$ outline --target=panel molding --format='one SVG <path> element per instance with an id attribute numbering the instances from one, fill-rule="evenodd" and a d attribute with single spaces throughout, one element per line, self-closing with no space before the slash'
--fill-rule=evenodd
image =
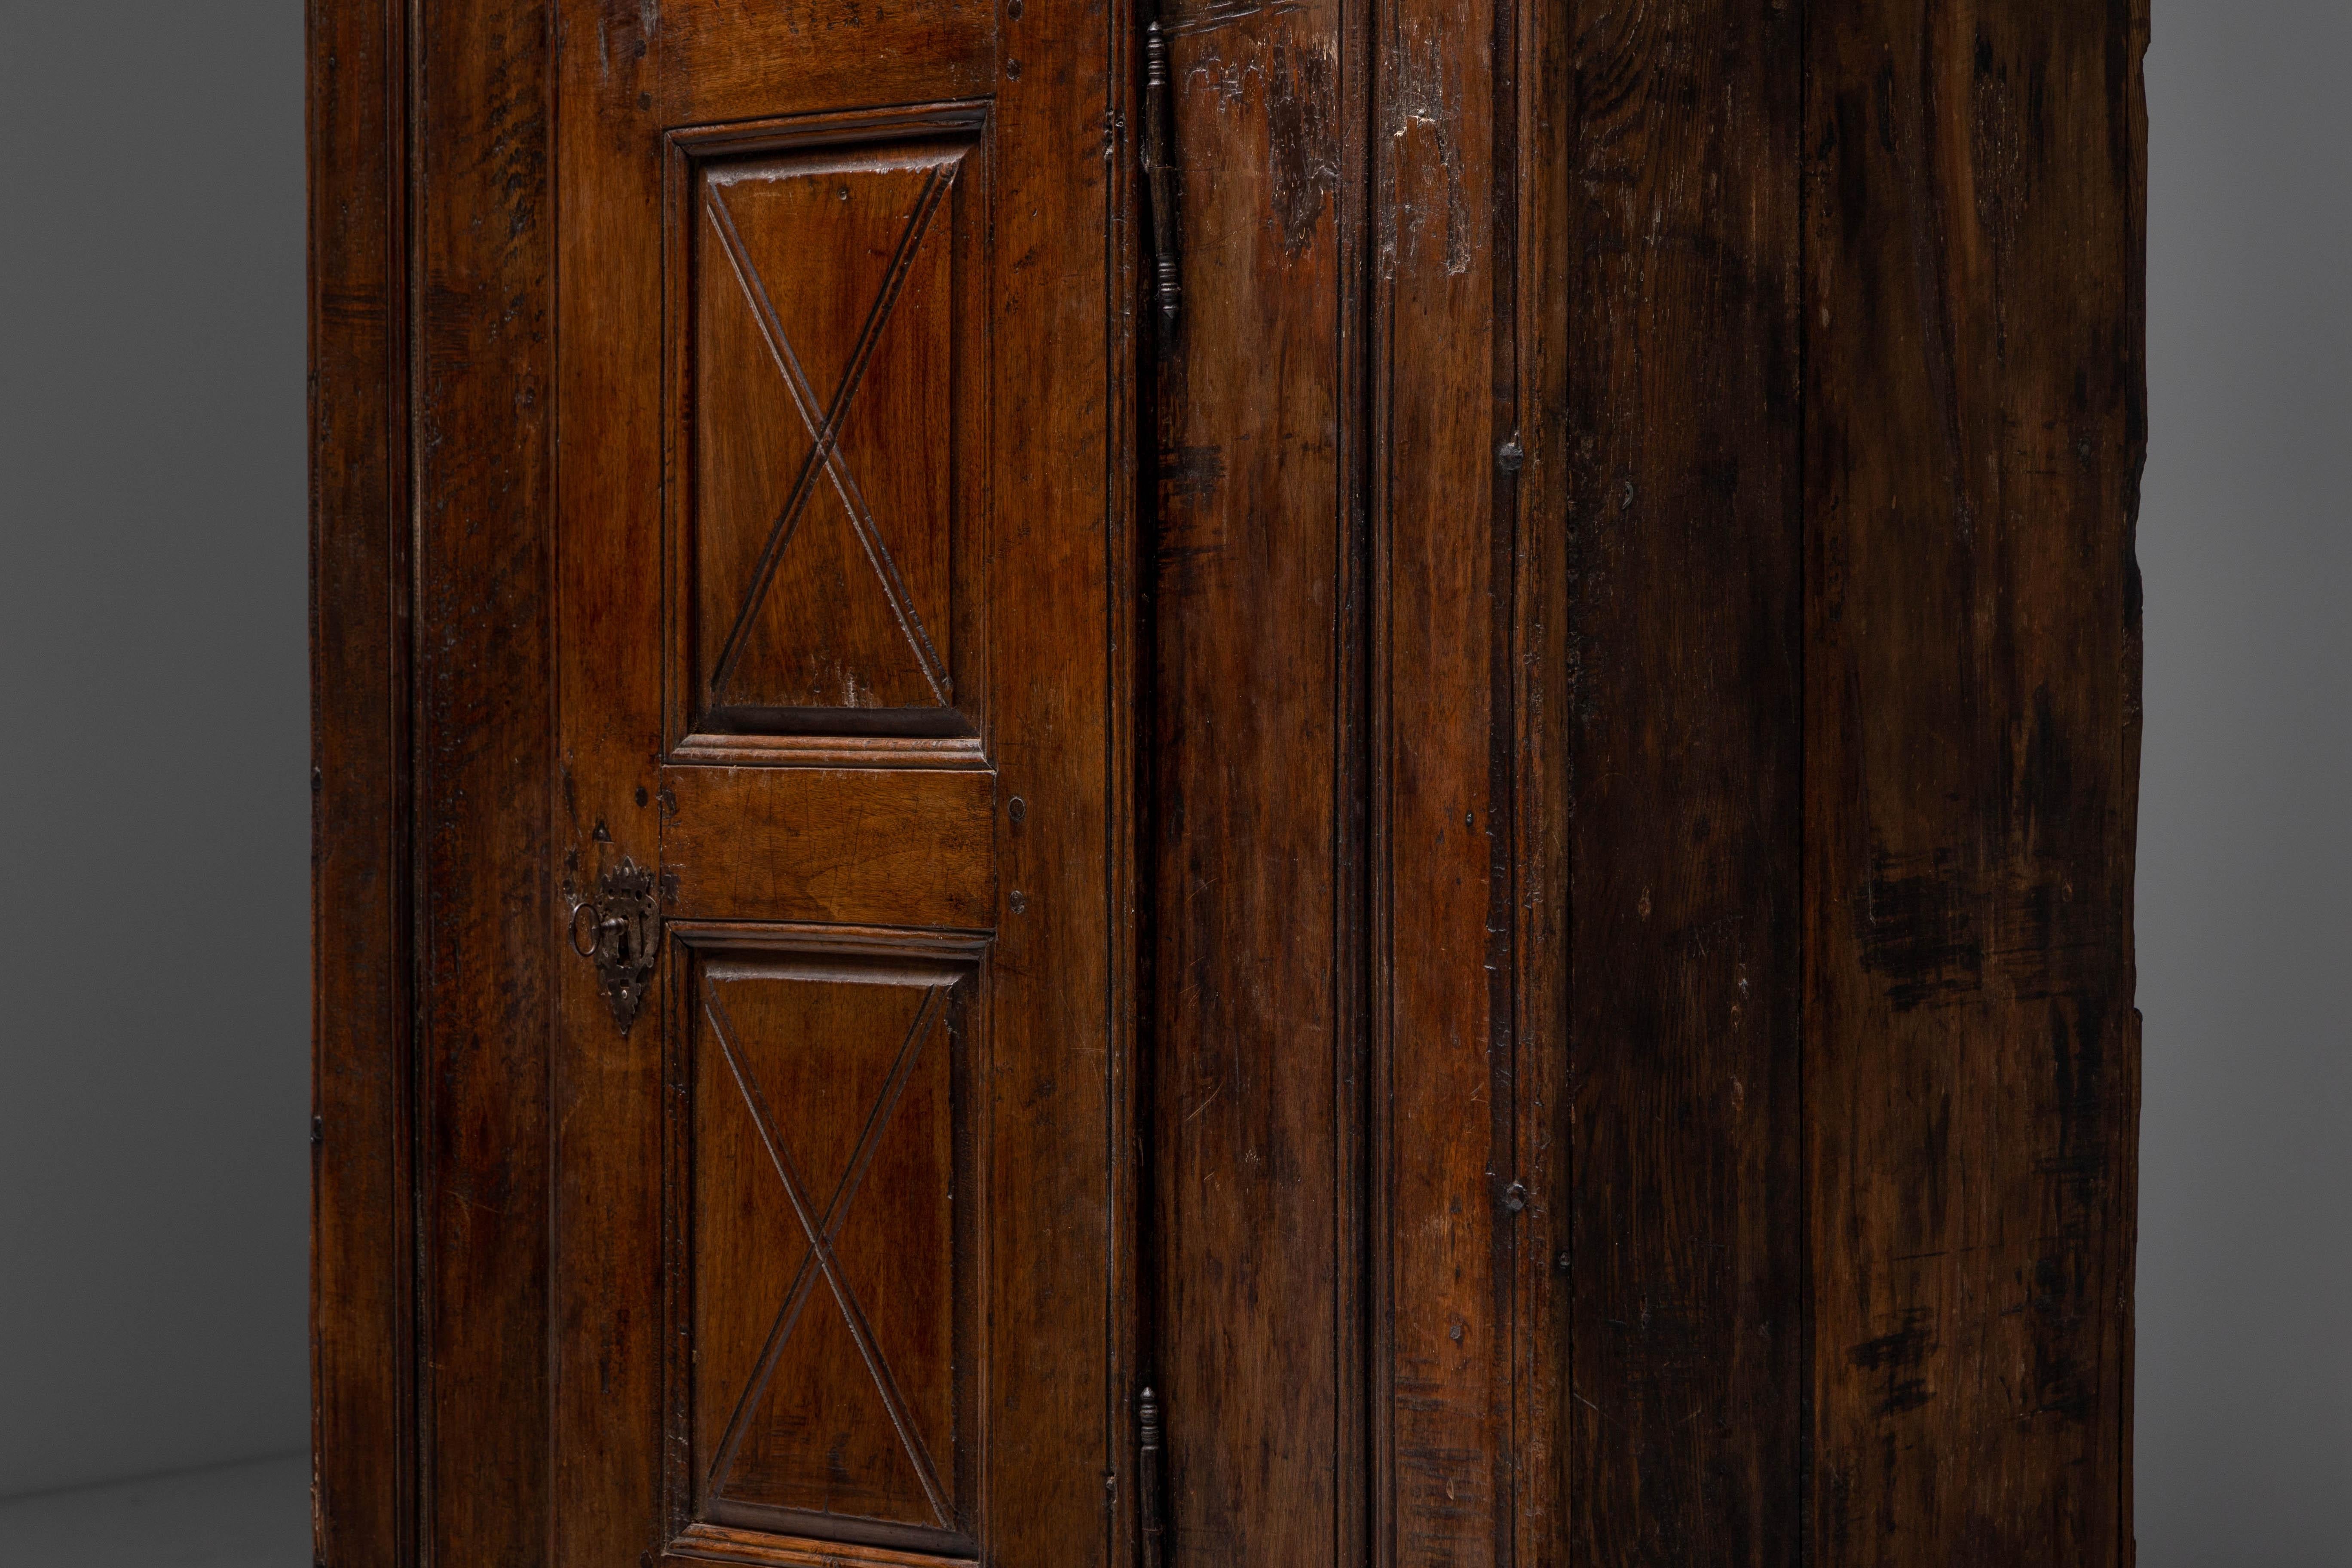
<path id="1" fill-rule="evenodd" d="M 936 1554 L 887 1547 L 774 1534 L 709 1523 L 693 1523 L 681 1530 L 664 1550 L 659 1560 L 666 1567 L 712 1563 L 750 1564 L 757 1568 L 966 1568 L 976 1557 Z"/>
<path id="2" fill-rule="evenodd" d="M 984 429 L 990 385 L 992 109 L 985 100 L 795 116 L 668 131 L 663 137 L 666 609 L 665 737 L 673 760 L 759 765 L 957 767 L 987 765 L 989 639 L 984 575 L 992 463 Z M 772 298 L 782 280 L 755 260 L 718 182 L 772 184 L 839 175 L 843 213 L 854 215 L 853 179 L 915 171 L 856 162 L 934 155 L 880 281 L 869 277 L 864 324 L 841 363 L 812 369 Z M 798 464 L 790 485 L 742 478 L 765 535 L 740 585 L 716 581 L 713 549 L 734 560 L 710 509 L 736 489 L 706 474 L 706 445 L 726 436 L 703 397 L 703 334 L 713 298 L 753 317 L 768 372 L 744 370 L 780 406 L 777 437 L 735 449 Z M 851 456 L 868 407 L 891 389 L 868 376 L 875 354 L 929 309 L 948 361 L 929 373 L 944 386 L 945 449 L 876 468 L 877 453 Z M 810 616 L 874 614 L 887 607 L 883 644 L 856 659 L 811 625 Z M 845 553 L 832 592 L 801 584 L 802 613 L 787 614 L 773 602 L 814 550 Z M 921 472 L 945 513 L 910 522 L 904 486 Z M 788 679 L 746 649 L 783 637 L 802 676 Z M 904 287 L 919 257 L 944 251 L 926 266 L 947 280 L 916 299 Z M 844 700 L 825 702 L 808 682 L 821 664 Z M 900 559 L 911 545 L 928 566 L 912 584 Z M 898 500 L 874 500 L 875 480 L 900 480 Z M 878 675 L 874 657 L 912 666 L 894 679 Z"/>
<path id="3" fill-rule="evenodd" d="M 667 961 L 670 1011 L 664 1051 L 667 1193 L 660 1255 L 665 1259 L 666 1453 L 663 1509 L 672 1555 L 795 1563 L 855 1548 L 890 1552 L 889 1562 L 976 1556 L 985 1452 L 979 1420 L 984 1373 L 975 1352 L 988 1220 L 980 1180 L 989 1142 L 978 1085 L 986 1074 L 989 932 L 871 925 L 700 921 L 673 925 Z M 939 1291 L 867 1297 L 841 1276 L 845 1228 L 915 1074 L 944 1050 L 952 1214 L 945 1290 L 951 1323 L 950 1447 L 940 1453 L 916 1436 L 890 1362 L 895 1347 L 876 1342 L 868 1313 L 877 1305 L 936 1302 Z M 949 1522 L 938 1527 L 729 1495 L 729 1474 L 785 1351 L 809 1313 L 826 1314 L 829 1303 L 848 1316 L 849 1331 L 887 1409 L 893 1436 L 923 1468 L 922 1489 Z M 925 994 L 833 1191 L 813 1187 L 751 1058 L 751 1023 L 715 994 L 720 984 L 762 981 L 920 990 Z M 703 1081 L 732 1075 L 773 1166 L 748 1179 L 780 1176 L 797 1226 L 803 1256 L 755 1366 L 723 1428 L 713 1428 L 698 1401 L 706 1365 L 697 1294 L 703 1276 L 702 1184 L 723 1176 L 707 1168 L 698 1128 L 733 1103 Z M 724 1071 L 701 1057 L 716 1047 Z"/>

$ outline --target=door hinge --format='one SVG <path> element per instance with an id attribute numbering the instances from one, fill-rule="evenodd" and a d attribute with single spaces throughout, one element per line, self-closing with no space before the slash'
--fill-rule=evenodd
<path id="1" fill-rule="evenodd" d="M 1181 294 L 1175 168 L 1172 85 L 1167 33 L 1156 14 L 1146 26 L 1144 37 L 1144 117 L 1141 161 L 1150 208 L 1153 281 L 1163 330 L 1172 331 L 1179 317 Z"/>
<path id="2" fill-rule="evenodd" d="M 659 949 L 660 923 L 652 872 L 625 856 L 618 865 L 602 873 L 594 895 L 583 899 L 573 893 L 569 936 L 574 952 L 594 963 L 614 1016 L 625 1037 L 635 1019 Z"/>
<path id="3" fill-rule="evenodd" d="M 1138 1506 L 1140 1531 L 1140 1568 L 1162 1568 L 1164 1543 L 1162 1514 L 1161 1439 L 1161 1413 L 1159 1399 L 1153 1390 L 1146 1386 L 1139 1394 L 1137 1404 L 1139 1445 Z"/>

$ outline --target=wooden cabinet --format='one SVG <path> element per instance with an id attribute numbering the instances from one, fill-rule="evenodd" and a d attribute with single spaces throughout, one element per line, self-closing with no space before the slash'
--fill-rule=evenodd
<path id="1" fill-rule="evenodd" d="M 310 64 L 317 862 L 314 1354 L 321 1563 L 626 1568 L 663 1563 L 1207 1568 L 2126 1563 L 2137 1036 L 2129 920 L 2138 693 L 2134 514 L 2143 446 L 2141 11 L 2085 4 L 1705 4 L 726 0 L 312 0 Z"/>

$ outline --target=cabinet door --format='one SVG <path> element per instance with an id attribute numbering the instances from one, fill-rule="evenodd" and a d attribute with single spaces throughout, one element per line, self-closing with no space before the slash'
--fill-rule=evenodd
<path id="1" fill-rule="evenodd" d="M 1123 273 L 1111 260 L 1113 39 L 1101 12 L 1063 1 L 919 0 L 893 5 L 677 0 L 656 8 L 562 0 L 553 100 L 560 844 L 572 945 L 555 1003 L 552 1559 L 572 1568 L 654 1561 L 1097 1563 L 1110 1551 L 1119 1348 L 1114 1322 L 1114 1065 L 1123 1043 L 1117 619 L 1124 604 Z M 661 922 L 658 952 L 629 926 L 649 908 Z"/>

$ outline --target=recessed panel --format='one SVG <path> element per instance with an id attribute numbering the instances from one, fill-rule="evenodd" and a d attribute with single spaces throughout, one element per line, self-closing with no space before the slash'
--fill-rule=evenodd
<path id="1" fill-rule="evenodd" d="M 689 1419 L 698 1519 L 772 1533 L 955 1552 L 970 1542 L 971 1405 L 960 1379 L 959 1337 L 971 1292 L 967 1106 L 969 1020 L 977 977 L 974 956 L 914 947 L 894 952 L 887 938 L 848 946 L 815 933 L 801 947 L 694 944 L 682 1081 L 688 1090 L 690 1225 L 682 1240 L 690 1293 Z"/>
<path id="2" fill-rule="evenodd" d="M 978 310 L 985 172 L 977 119 L 933 116 L 911 121 L 794 126 L 682 151 L 671 215 L 684 274 L 671 319 L 680 396 L 677 617 L 688 731 L 721 735 L 938 737 L 977 734 L 976 527 L 982 500 L 979 445 L 964 433 L 982 377 Z"/>

